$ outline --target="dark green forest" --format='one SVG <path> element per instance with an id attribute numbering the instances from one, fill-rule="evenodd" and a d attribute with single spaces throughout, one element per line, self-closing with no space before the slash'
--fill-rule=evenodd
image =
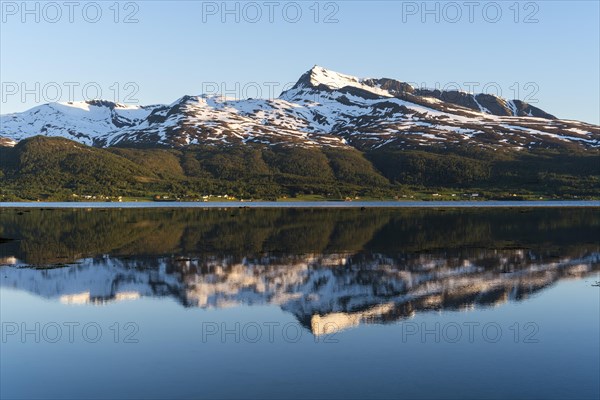
<path id="1" fill-rule="evenodd" d="M 423 150 L 405 150 L 385 148 L 363 152 L 358 150 L 321 147 L 307 148 L 279 146 L 190 146 L 180 149 L 156 148 L 95 148 L 65 139 L 39 136 L 19 142 L 14 148 L 0 147 L 0 201 L 35 200 L 77 201 L 91 198 L 113 200 L 119 197 L 149 199 L 157 195 L 183 200 L 197 200 L 207 195 L 229 195 L 239 199 L 272 200 L 287 198 L 338 200 L 351 199 L 381 199 L 458 200 L 477 192 L 477 199 L 590 199 L 600 197 L 600 154 L 596 151 L 577 153 L 554 150 L 540 150 L 524 152 L 499 152 L 477 148 L 444 149 L 433 147 Z"/>

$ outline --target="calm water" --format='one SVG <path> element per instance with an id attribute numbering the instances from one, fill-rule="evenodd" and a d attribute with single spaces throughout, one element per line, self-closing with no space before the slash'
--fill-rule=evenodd
<path id="1" fill-rule="evenodd" d="M 600 392 L 600 288 L 593 286 L 600 278 L 600 208 L 408 208 L 318 208 L 130 209 L 0 209 L 0 318 L 2 322 L 0 398 L 477 398 L 599 398 Z"/>

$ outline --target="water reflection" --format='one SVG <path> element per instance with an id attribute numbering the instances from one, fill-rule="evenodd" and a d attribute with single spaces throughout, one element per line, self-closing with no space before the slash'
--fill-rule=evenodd
<path id="1" fill-rule="evenodd" d="M 463 310 L 522 300 L 564 278 L 580 278 L 600 269 L 600 219 L 596 209 L 497 210 L 231 210 L 122 210 L 100 211 L 70 210 L 4 211 L 0 214 L 1 286 L 22 290 L 70 304 L 99 304 L 110 301 L 130 300 L 145 296 L 174 298 L 185 307 L 218 308 L 246 305 L 274 305 L 291 314 L 315 335 L 369 323 L 389 323 L 431 310 Z"/>

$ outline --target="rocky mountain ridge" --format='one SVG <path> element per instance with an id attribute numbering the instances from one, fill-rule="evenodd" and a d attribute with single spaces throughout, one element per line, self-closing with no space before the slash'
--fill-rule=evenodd
<path id="1" fill-rule="evenodd" d="M 472 146 L 480 148 L 513 151 L 538 148 L 592 150 L 600 147 L 600 128 L 594 124 L 560 119 L 538 108 L 518 100 L 506 100 L 492 95 L 416 88 L 407 83 L 388 78 L 362 79 L 315 66 L 301 76 L 295 85 L 275 99 L 255 99 L 235 100 L 212 95 L 184 96 L 169 105 L 133 106 L 98 100 L 79 102 L 45 104 L 21 113 L 0 116 L 0 144 L 9 146 L 23 139 L 38 135 L 65 137 L 89 145 L 100 147 L 120 146 L 133 147 L 160 147 L 179 148 L 195 144 L 226 146 L 246 144 L 319 147 L 356 148 L 363 151 L 381 148 L 402 149 L 418 149 L 426 147 L 446 148 Z"/>

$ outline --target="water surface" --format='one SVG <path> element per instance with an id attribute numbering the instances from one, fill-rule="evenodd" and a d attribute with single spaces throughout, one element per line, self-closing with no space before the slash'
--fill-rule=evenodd
<path id="1" fill-rule="evenodd" d="M 2 330 L 0 381 L 1 398 L 449 398 L 597 398 L 600 394 L 600 289 L 592 285 L 600 279 L 600 214 L 598 208 L 408 208 L 342 208 L 204 209 L 175 208 L 141 209 L 0 209 L 0 303 Z"/>

